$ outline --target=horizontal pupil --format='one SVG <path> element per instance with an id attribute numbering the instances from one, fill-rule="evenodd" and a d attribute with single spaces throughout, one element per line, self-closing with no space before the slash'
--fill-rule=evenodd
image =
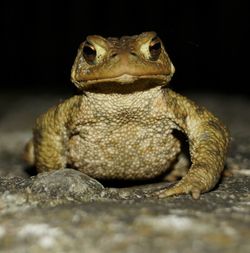
<path id="1" fill-rule="evenodd" d="M 94 49 L 87 45 L 85 45 L 83 49 L 83 53 L 87 56 L 92 56 L 96 54 L 96 51 Z"/>
<path id="2" fill-rule="evenodd" d="M 161 47 L 161 43 L 160 42 L 156 42 L 156 43 L 150 46 L 150 50 L 159 50 Z"/>

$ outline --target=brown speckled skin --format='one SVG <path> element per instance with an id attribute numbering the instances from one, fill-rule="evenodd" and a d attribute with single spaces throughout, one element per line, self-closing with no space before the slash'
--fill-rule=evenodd
<path id="1" fill-rule="evenodd" d="M 85 42 L 81 45 L 73 67 L 71 77 L 76 86 L 83 91 L 83 95 L 77 95 L 52 108 L 37 119 L 34 129 L 34 137 L 27 147 L 26 158 L 38 168 L 39 172 L 64 168 L 68 166 L 79 170 L 97 179 L 144 179 L 153 178 L 165 172 L 174 161 L 180 151 L 180 142 L 172 133 L 175 128 L 186 134 L 189 142 L 192 165 L 187 174 L 174 187 L 157 192 L 158 197 L 164 197 L 186 193 L 191 193 L 194 198 L 199 198 L 200 193 L 211 190 L 219 180 L 223 168 L 229 141 L 229 136 L 227 131 L 220 121 L 204 108 L 198 106 L 193 102 L 169 89 L 165 85 L 171 78 L 174 72 L 174 68 L 161 42 L 158 38 L 154 40 L 156 35 L 153 31 L 136 36 L 106 39 L 99 36 L 89 36 Z M 83 54 L 83 48 L 87 42 L 95 51 L 86 52 L 93 58 L 86 58 Z M 157 42 L 156 51 L 149 50 Z"/>

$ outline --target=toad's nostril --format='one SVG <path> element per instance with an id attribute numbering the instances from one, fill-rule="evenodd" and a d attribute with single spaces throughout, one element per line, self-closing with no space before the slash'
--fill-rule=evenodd
<path id="1" fill-rule="evenodd" d="M 130 54 L 134 56 L 138 56 L 137 55 L 135 52 L 131 51 Z"/>
<path id="2" fill-rule="evenodd" d="M 114 53 L 110 56 L 113 58 L 117 56 L 117 53 Z"/>

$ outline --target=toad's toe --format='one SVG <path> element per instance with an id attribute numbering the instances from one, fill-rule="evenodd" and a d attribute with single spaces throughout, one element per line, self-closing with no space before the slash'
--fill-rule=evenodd
<path id="1" fill-rule="evenodd" d="M 185 194 L 191 194 L 193 199 L 199 199 L 202 192 L 202 191 L 199 186 L 193 185 L 180 184 L 176 184 L 176 185 L 170 188 L 161 190 L 154 193 L 154 196 L 156 196 L 159 198 L 165 198 L 169 197 L 174 196 Z"/>

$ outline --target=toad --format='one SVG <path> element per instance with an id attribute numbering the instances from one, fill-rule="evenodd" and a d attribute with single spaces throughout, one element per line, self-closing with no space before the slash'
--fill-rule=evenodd
<path id="1" fill-rule="evenodd" d="M 173 131 L 181 131 L 186 135 L 189 145 L 191 165 L 185 176 L 176 184 L 172 187 L 157 191 L 156 195 L 162 198 L 174 195 L 190 193 L 194 199 L 198 199 L 200 194 L 213 189 L 220 177 L 223 169 L 229 142 L 229 134 L 223 124 L 214 116 L 204 108 L 168 88 L 168 84 L 174 73 L 175 69 L 168 55 L 160 38 L 153 32 L 145 32 L 139 35 L 116 38 L 112 37 L 106 38 L 96 35 L 88 36 L 80 46 L 71 73 L 71 80 L 80 91 L 80 93 L 51 108 L 37 119 L 33 131 L 33 139 L 27 144 L 25 154 L 26 159 L 31 164 L 35 165 L 39 172 L 61 169 L 67 167 L 76 169 L 94 178 L 100 179 L 144 180 L 154 178 L 165 173 L 176 162 L 181 150 L 181 143 Z"/>

